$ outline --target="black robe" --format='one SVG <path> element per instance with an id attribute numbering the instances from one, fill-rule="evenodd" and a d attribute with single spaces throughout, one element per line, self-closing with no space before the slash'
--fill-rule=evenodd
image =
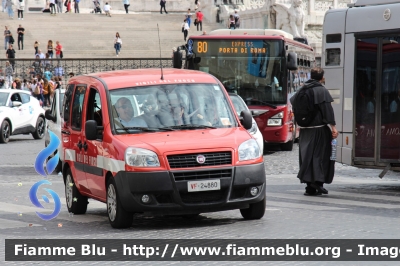
<path id="1" fill-rule="evenodd" d="M 299 145 L 299 157 L 300 169 L 297 177 L 300 179 L 301 183 L 312 183 L 319 182 L 328 184 L 332 182 L 334 174 L 334 167 L 335 161 L 330 160 L 331 152 L 331 148 L 332 134 L 331 130 L 327 125 L 336 125 L 333 110 L 331 103 L 333 100 L 327 89 L 322 84 L 315 80 L 310 80 L 305 83 L 305 86 L 308 86 L 313 89 L 314 95 L 314 103 L 318 110 L 317 114 L 309 126 L 313 126 L 326 125 L 324 127 L 310 128 L 300 128 Z M 296 94 L 289 100 L 293 104 Z"/>

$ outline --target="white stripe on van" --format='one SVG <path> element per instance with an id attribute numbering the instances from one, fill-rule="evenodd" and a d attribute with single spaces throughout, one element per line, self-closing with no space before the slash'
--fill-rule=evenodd
<path id="1" fill-rule="evenodd" d="M 72 161 L 74 162 L 76 157 L 75 150 L 69 149 L 65 149 L 65 155 L 64 157 L 65 161 Z"/>

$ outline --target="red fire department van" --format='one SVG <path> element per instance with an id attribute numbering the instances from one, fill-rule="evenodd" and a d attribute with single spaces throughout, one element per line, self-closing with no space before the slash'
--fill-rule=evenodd
<path id="1" fill-rule="evenodd" d="M 106 72 L 74 77 L 68 83 L 63 104 L 62 115 L 63 174 L 68 211 L 77 214 L 85 214 L 89 197 L 106 203 L 109 220 L 112 227 L 122 228 L 131 226 L 134 213 L 151 213 L 157 215 L 181 215 L 188 218 L 196 217 L 200 213 L 239 209 L 244 219 L 259 219 L 263 217 L 266 205 L 265 188 L 265 171 L 262 153 L 256 141 L 246 130 L 252 126 L 251 113 L 244 112 L 238 117 L 222 84 L 214 77 L 206 73 L 190 70 L 168 69 L 143 69 Z"/>

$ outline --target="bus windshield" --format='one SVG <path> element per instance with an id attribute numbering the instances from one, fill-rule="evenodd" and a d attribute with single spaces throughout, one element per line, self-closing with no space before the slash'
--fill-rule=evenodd
<path id="1" fill-rule="evenodd" d="M 285 73 L 285 54 L 283 40 L 222 40 L 213 39 L 209 40 L 188 40 L 188 55 L 193 54 L 194 58 L 192 66 L 189 62 L 189 68 L 206 72 L 211 74 L 218 78 L 225 87 L 228 92 L 233 92 L 238 94 L 250 105 L 286 104 L 287 100 L 287 85 L 284 81 Z"/>

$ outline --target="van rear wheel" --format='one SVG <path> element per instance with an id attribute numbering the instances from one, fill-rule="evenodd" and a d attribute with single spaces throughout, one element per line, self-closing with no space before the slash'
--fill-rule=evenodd
<path id="1" fill-rule="evenodd" d="M 83 196 L 79 191 L 76 186 L 70 169 L 66 169 L 65 180 L 65 190 L 66 200 L 68 212 L 70 212 L 74 214 L 85 214 L 87 209 L 88 201 L 87 197 Z"/>
<path id="2" fill-rule="evenodd" d="M 121 202 L 115 182 L 113 177 L 110 177 L 107 186 L 107 208 L 108 216 L 110 224 L 113 228 L 127 228 L 131 226 L 133 221 L 133 214 L 124 210 L 122 206 Z"/>
<path id="3" fill-rule="evenodd" d="M 251 204 L 250 203 L 250 207 L 246 209 L 240 209 L 241 214 L 244 219 L 249 220 L 260 219 L 264 216 L 265 212 L 266 204 L 266 195 L 263 200 L 259 202 Z"/>

